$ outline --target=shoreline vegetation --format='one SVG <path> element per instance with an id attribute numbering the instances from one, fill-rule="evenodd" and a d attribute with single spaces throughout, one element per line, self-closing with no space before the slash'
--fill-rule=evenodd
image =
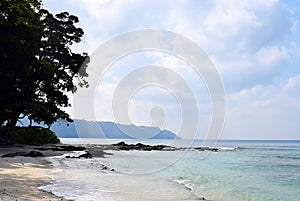
<path id="1" fill-rule="evenodd" d="M 140 143 L 134 144 L 127 144 L 124 142 L 120 142 L 116 144 L 104 145 L 75 145 L 59 144 L 37 145 L 24 145 L 0 146 L 0 175 L 1 179 L 0 196 L 0 200 L 48 200 L 57 201 L 55 200 L 68 201 L 65 198 L 56 196 L 48 192 L 39 189 L 39 187 L 50 183 L 51 179 L 48 175 L 53 171 L 52 166 L 46 157 L 59 156 L 63 156 L 66 158 L 80 158 L 103 157 L 109 153 L 104 152 L 109 150 L 122 151 L 136 150 L 143 151 L 167 151 L 186 150 L 188 149 L 198 151 L 214 151 L 212 152 L 221 151 L 217 148 L 202 147 L 192 148 L 180 148 L 164 145 L 157 145 L 151 146 Z M 116 171 L 112 168 L 106 166 L 102 168 L 112 171 Z"/>
<path id="2" fill-rule="evenodd" d="M 71 14 L 66 11 L 54 14 L 45 9 L 42 0 L 28 0 L 24 1 L 14 0 L 3 0 L 0 4 L 0 44 L 1 48 L 0 55 L 1 60 L 0 71 L 1 80 L 3 87 L 0 87 L 0 92 L 5 95 L 0 101 L 0 144 L 9 144 L 11 145 L 16 143 L 14 133 L 18 122 L 26 117 L 29 121 L 29 128 L 34 124 L 43 124 L 49 128 L 52 124 L 58 120 L 72 121 L 69 114 L 61 108 L 71 106 L 67 93 L 75 93 L 78 88 L 83 87 L 88 87 L 89 84 L 86 79 L 89 76 L 86 70 L 90 59 L 87 53 L 74 52 L 71 47 L 73 44 L 80 43 L 84 35 L 84 31 L 78 26 L 79 18 Z"/>

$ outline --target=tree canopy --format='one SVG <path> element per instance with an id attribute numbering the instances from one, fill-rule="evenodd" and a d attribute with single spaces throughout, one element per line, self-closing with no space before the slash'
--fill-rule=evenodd
<path id="1" fill-rule="evenodd" d="M 19 118 L 26 116 L 32 121 L 49 125 L 60 119 L 71 121 L 68 114 L 60 108 L 70 106 L 66 92 L 76 92 L 76 87 L 73 80 L 78 79 L 81 87 L 87 87 L 88 85 L 84 78 L 88 76 L 86 69 L 89 58 L 86 53 L 76 53 L 71 50 L 72 43 L 79 43 L 84 34 L 83 30 L 74 25 L 79 22 L 78 17 L 65 12 L 54 15 L 42 7 L 42 2 L 39 0 L 0 0 L 0 7 L 0 83 L 0 143 L 13 143 L 12 132 Z"/>

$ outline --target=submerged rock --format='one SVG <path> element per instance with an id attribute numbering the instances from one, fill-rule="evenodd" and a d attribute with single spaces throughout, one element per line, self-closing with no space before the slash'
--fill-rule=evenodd
<path id="1" fill-rule="evenodd" d="M 73 153 L 69 154 L 71 155 L 66 155 L 65 158 L 92 158 L 93 157 L 92 154 L 87 151 L 83 151 L 85 152 Z"/>
<path id="2" fill-rule="evenodd" d="M 170 146 L 164 145 L 154 145 L 154 146 L 142 144 L 143 143 L 131 144 L 127 144 L 123 141 L 116 144 L 112 144 L 110 148 L 118 150 L 136 150 L 147 151 L 158 150 L 162 150 L 166 148 L 171 148 Z"/>
<path id="3" fill-rule="evenodd" d="M 221 150 L 219 148 L 207 147 L 198 147 L 194 148 L 195 150 L 204 151 L 210 151 L 217 152 Z"/>
<path id="4" fill-rule="evenodd" d="M 86 152 L 86 153 L 80 155 L 79 158 L 92 158 L 93 157 L 91 153 L 87 151 Z"/>
<path id="5" fill-rule="evenodd" d="M 219 152 L 220 150 L 219 148 L 211 147 L 198 147 L 194 148 L 190 147 L 176 147 L 165 145 L 146 145 L 141 143 L 133 144 L 127 144 L 123 141 L 116 144 L 108 145 L 103 145 L 103 149 L 108 150 L 123 150 L 127 151 L 131 150 L 150 151 L 167 151 L 186 150 L 191 150 L 206 151 Z"/>

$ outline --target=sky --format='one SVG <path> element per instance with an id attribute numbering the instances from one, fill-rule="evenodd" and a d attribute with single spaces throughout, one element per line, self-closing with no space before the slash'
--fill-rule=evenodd
<path id="1" fill-rule="evenodd" d="M 170 31 L 182 35 L 197 44 L 207 55 L 213 63 L 223 83 L 225 95 L 226 110 L 223 129 L 219 137 L 225 139 L 300 139 L 300 29 L 299 25 L 300 15 L 300 1 L 258 0 L 241 1 L 225 0 L 215 0 L 199 1 L 193 0 L 163 1 L 129 0 L 125 1 L 95 0 L 45 0 L 44 7 L 54 13 L 65 11 L 78 16 L 80 21 L 77 26 L 83 28 L 85 35 L 81 43 L 71 47 L 74 51 L 92 54 L 103 44 L 119 35 L 130 31 L 150 28 Z M 142 86 L 129 97 L 127 108 L 130 120 L 122 123 L 133 123 L 139 125 L 153 125 L 179 133 L 182 138 L 205 138 L 210 127 L 213 108 L 211 92 L 204 80 L 189 64 L 177 57 L 166 52 L 146 50 L 129 54 L 117 60 L 109 68 L 97 82 L 96 90 L 92 97 L 82 97 L 82 101 L 89 98 L 94 98 L 94 119 L 101 121 L 117 121 L 113 106 L 114 92 L 123 90 L 133 83 L 133 78 L 124 85 L 122 81 L 132 73 L 142 79 L 151 81 L 150 84 Z M 199 118 L 196 122 L 199 130 L 195 133 L 188 129 L 181 133 L 182 122 L 195 123 L 194 109 L 187 107 L 186 111 L 190 111 L 190 116 L 182 114 L 182 108 L 187 103 L 179 103 L 180 97 L 186 94 L 182 80 L 191 88 L 192 96 L 196 98 Z M 170 73 L 166 74 L 137 70 L 146 65 L 157 65 L 166 67 Z M 90 119 L 83 112 L 78 116 L 74 115 L 74 108 L 66 108 L 72 117 Z M 129 45 L 133 41 L 127 41 Z"/>

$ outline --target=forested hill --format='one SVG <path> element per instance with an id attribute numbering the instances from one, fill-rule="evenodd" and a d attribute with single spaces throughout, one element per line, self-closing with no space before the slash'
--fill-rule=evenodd
<path id="1" fill-rule="evenodd" d="M 62 122 L 57 122 L 52 125 L 50 130 L 54 131 L 59 138 L 79 138 L 77 137 L 86 138 L 119 138 L 123 139 L 132 138 L 141 138 L 162 139 L 181 139 L 177 135 L 172 132 L 168 130 L 160 130 L 159 128 L 155 127 L 128 125 L 119 124 L 112 122 L 94 122 L 83 120 L 74 120 L 74 123 Z"/>

